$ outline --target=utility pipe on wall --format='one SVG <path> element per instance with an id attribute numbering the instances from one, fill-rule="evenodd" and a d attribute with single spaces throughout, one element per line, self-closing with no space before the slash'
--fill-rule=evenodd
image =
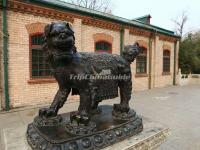
<path id="1" fill-rule="evenodd" d="M 8 79 L 8 40 L 7 23 L 7 0 L 3 0 L 2 2 L 3 6 L 2 17 L 4 18 L 2 18 L 3 34 L 3 58 L 4 74 L 4 90 L 5 106 L 5 110 L 8 111 L 10 110 L 10 103 L 9 96 Z"/>
<path id="2" fill-rule="evenodd" d="M 120 54 L 121 56 L 124 49 L 124 26 L 122 26 L 120 32 Z"/>
<path id="3" fill-rule="evenodd" d="M 173 77 L 173 85 L 176 85 L 176 71 L 177 59 L 176 61 L 177 55 L 177 39 L 174 43 L 174 64 Z"/>

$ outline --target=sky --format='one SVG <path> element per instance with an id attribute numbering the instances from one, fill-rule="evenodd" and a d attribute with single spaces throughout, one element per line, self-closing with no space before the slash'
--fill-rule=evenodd
<path id="1" fill-rule="evenodd" d="M 175 25 L 173 21 L 172 22 L 173 19 L 178 20 L 184 11 L 188 18 L 188 19 L 185 25 L 185 28 L 184 33 L 197 31 L 200 30 L 200 0 L 112 0 L 111 5 L 112 3 L 113 14 L 121 17 L 129 19 L 133 19 L 142 16 L 149 14 L 152 16 L 151 20 L 151 24 L 170 30 L 174 31 L 175 29 Z"/>
<path id="2" fill-rule="evenodd" d="M 167 29 L 173 31 L 175 31 L 176 27 L 174 22 L 171 20 L 180 20 L 180 19 L 184 11 L 188 19 L 183 30 L 184 34 L 186 34 L 190 32 L 200 31 L 200 0 L 104 0 L 107 1 L 111 1 L 111 6 L 113 15 L 114 15 L 129 19 L 133 19 L 139 17 L 149 14 L 152 16 L 151 20 L 151 24 Z M 61 0 L 64 1 L 72 1 L 70 0 Z"/>

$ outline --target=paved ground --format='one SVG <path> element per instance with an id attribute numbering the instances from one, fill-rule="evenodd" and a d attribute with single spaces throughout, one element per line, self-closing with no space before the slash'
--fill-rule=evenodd
<path id="1" fill-rule="evenodd" d="M 200 85 L 189 85 L 191 86 L 177 87 L 170 87 L 139 92 L 133 93 L 134 100 L 131 101 L 131 107 L 135 108 L 138 114 L 141 114 L 144 118 L 148 118 L 155 121 L 163 124 L 172 129 L 172 134 L 169 138 L 167 142 L 161 146 L 160 150 L 200 150 L 200 89 Z M 0 113 L 0 127 L 1 133 L 6 134 L 10 136 L 14 139 L 20 137 L 16 136 L 19 132 L 24 131 L 27 124 L 33 120 L 33 117 L 38 113 L 38 108 L 31 108 L 23 110 L 9 113 Z M 65 105 L 61 110 L 61 112 L 71 111 L 77 109 L 79 103 L 71 103 Z M 18 130 L 12 136 L 6 129 L 13 129 L 17 128 Z M 111 101 L 105 101 L 102 103 L 110 104 L 117 103 L 118 99 Z M 5 139 L 1 140 L 5 135 L 1 135 L 0 138 L 0 142 L 3 141 L 0 145 L 0 149 L 1 150 L 1 146 L 4 146 Z M 19 143 L 15 143 L 11 146 L 16 147 L 20 147 Z"/>
<path id="2" fill-rule="evenodd" d="M 188 85 L 190 86 L 178 87 L 171 87 L 160 89 L 154 89 L 149 91 L 141 92 L 137 93 L 135 97 L 135 102 L 133 101 L 134 106 L 138 113 L 139 113 L 146 117 L 150 118 L 155 121 L 165 124 L 172 129 L 172 134 L 169 139 L 166 143 L 162 145 L 161 150 L 200 150 L 200 92 L 200 85 Z"/>

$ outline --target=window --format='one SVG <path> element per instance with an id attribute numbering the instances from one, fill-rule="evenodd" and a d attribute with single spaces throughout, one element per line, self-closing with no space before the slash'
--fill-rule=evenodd
<path id="1" fill-rule="evenodd" d="M 112 53 L 112 47 L 110 43 L 103 41 L 98 41 L 100 42 L 96 42 L 95 45 L 95 51 L 98 52 L 103 52 Z"/>
<path id="2" fill-rule="evenodd" d="M 166 73 L 166 72 L 169 73 L 170 71 L 170 51 L 168 50 L 164 50 L 163 53 L 163 72 Z"/>
<path id="3" fill-rule="evenodd" d="M 144 49 L 143 52 L 138 55 L 136 59 L 136 74 L 146 74 L 147 72 L 147 52 L 146 48 L 142 48 Z"/>
<path id="4" fill-rule="evenodd" d="M 30 42 L 31 58 L 32 61 L 31 62 L 30 68 L 31 66 L 31 77 L 34 78 L 40 78 L 51 77 L 51 73 L 50 68 L 48 64 L 45 59 L 45 52 L 42 50 L 43 38 L 42 34 L 38 34 L 36 35 L 30 36 Z"/>

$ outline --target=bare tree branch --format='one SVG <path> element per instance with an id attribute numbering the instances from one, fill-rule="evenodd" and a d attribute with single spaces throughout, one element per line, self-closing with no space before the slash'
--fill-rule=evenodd
<path id="1" fill-rule="evenodd" d="M 175 24 L 176 28 L 175 31 L 176 29 L 176 34 L 180 36 L 182 39 L 183 35 L 184 29 L 186 23 L 188 19 L 188 18 L 185 11 L 183 11 L 181 17 L 175 18 L 177 19 L 172 19 L 172 20 Z"/>
<path id="2" fill-rule="evenodd" d="M 101 11 L 101 12 L 110 13 L 110 14 L 112 13 L 111 6 L 111 0 L 64 0 L 62 1 L 66 1 L 73 4 L 84 7 L 94 10 Z"/>

